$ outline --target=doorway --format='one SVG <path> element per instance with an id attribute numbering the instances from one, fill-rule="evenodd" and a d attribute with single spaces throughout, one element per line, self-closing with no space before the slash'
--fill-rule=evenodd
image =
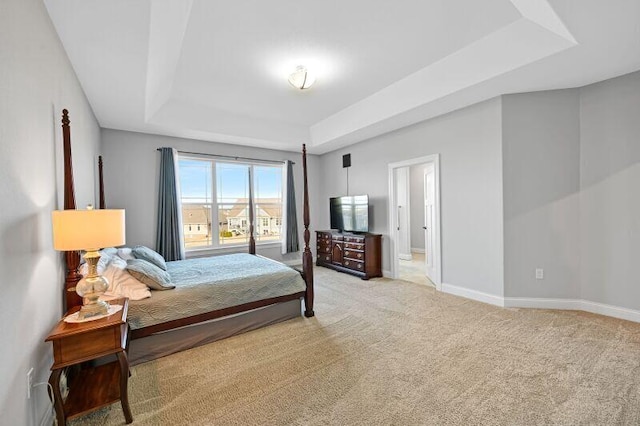
<path id="1" fill-rule="evenodd" d="M 390 277 L 434 286 L 440 291 L 441 285 L 440 204 L 439 171 L 439 154 L 389 164 L 389 216 L 390 242 L 392 257 Z"/>

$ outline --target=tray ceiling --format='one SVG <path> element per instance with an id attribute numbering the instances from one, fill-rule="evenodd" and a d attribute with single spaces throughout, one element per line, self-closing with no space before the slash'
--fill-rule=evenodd
<path id="1" fill-rule="evenodd" d="M 606 2 L 596 0 L 408 0 L 296 1 L 274 0 L 218 1 L 202 0 L 45 0 L 49 13 L 81 83 L 102 127 L 296 151 L 304 141 L 313 153 L 322 153 L 505 93 L 579 86 L 640 68 L 640 2 L 629 0 Z M 317 83 L 308 91 L 296 91 L 286 80 L 297 65 L 304 65 L 317 75 Z"/>

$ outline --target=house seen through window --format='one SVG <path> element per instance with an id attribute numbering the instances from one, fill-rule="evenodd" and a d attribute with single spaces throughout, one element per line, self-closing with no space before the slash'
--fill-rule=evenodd
<path id="1" fill-rule="evenodd" d="M 180 156 L 179 167 L 185 248 L 190 249 L 248 244 L 249 220 L 249 185 L 253 185 L 254 219 L 254 227 L 256 242 L 281 242 L 282 234 L 283 191 L 282 181 L 283 165 L 253 164 L 221 161 L 215 159 Z M 253 182 L 249 182 L 249 169 L 252 169 Z"/>

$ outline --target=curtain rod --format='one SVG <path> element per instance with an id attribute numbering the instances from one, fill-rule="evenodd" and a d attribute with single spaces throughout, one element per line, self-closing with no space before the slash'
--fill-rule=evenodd
<path id="1" fill-rule="evenodd" d="M 224 155 L 203 153 L 192 152 L 186 151 L 182 151 L 178 150 L 178 153 L 182 154 L 202 156 L 231 159 L 234 160 L 244 160 L 260 162 L 275 163 L 281 163 L 285 164 L 286 160 L 271 160 L 251 158 L 247 157 L 235 156 Z M 157 151 L 161 151 L 161 148 L 157 148 Z M 295 165 L 295 162 L 291 161 L 291 163 Z"/>

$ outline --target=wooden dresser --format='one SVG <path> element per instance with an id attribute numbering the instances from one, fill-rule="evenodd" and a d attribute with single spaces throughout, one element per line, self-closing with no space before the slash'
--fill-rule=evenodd
<path id="1" fill-rule="evenodd" d="M 370 278 L 378 277 L 382 277 L 381 252 L 381 234 L 362 233 L 360 234 L 342 233 L 335 231 L 316 231 L 317 237 L 317 265 L 326 267 L 358 276 L 366 280 Z"/>

